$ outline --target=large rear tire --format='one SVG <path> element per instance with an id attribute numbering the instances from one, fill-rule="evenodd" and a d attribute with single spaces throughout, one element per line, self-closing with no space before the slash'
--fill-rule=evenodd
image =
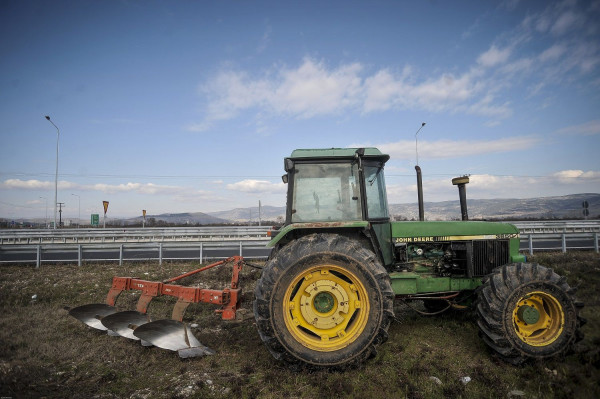
<path id="1" fill-rule="evenodd" d="M 359 242 L 337 234 L 312 234 L 292 242 L 282 248 L 269 260 L 255 289 L 254 313 L 260 337 L 274 357 L 292 366 L 305 365 L 320 367 L 324 366 L 341 368 L 362 362 L 376 354 L 376 347 L 387 339 L 387 331 L 393 316 L 393 295 L 388 274 L 373 252 L 362 247 Z"/>
<path id="2" fill-rule="evenodd" d="M 583 320 L 578 314 L 579 310 L 583 305 L 575 300 L 574 291 L 568 285 L 565 278 L 558 275 L 548 268 L 535 264 L 520 263 L 506 265 L 494 270 L 492 274 L 486 277 L 483 284 L 478 290 L 477 304 L 478 322 L 480 334 L 488 346 L 500 355 L 504 360 L 514 364 L 519 364 L 530 358 L 545 358 L 563 354 L 569 350 L 573 344 L 583 336 L 579 330 Z"/>

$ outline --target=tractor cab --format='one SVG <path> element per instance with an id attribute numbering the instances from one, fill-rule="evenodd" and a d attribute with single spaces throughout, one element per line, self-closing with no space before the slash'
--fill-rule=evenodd
<path id="1" fill-rule="evenodd" d="M 374 148 L 347 149 L 334 148 L 330 149 L 297 149 L 284 162 L 286 174 L 282 179 L 288 183 L 286 225 L 300 223 L 346 222 L 359 221 L 388 221 L 389 217 L 383 167 L 389 156 Z"/>

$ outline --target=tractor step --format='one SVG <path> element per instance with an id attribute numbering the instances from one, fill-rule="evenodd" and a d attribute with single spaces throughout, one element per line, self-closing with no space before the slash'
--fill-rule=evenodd
<path id="1" fill-rule="evenodd" d="M 201 344 L 182 320 L 186 309 L 192 303 L 201 302 L 222 305 L 217 311 L 223 320 L 236 320 L 236 311 L 240 308 L 241 290 L 239 286 L 239 274 L 244 264 L 243 257 L 235 256 L 169 279 L 162 282 L 148 281 L 130 277 L 113 277 L 113 282 L 104 304 L 98 303 L 79 306 L 70 310 L 69 314 L 89 326 L 102 331 L 107 331 L 109 335 L 118 336 L 140 341 L 143 346 L 153 346 L 178 352 L 181 358 L 197 357 L 215 354 L 213 350 Z M 214 290 L 170 284 L 189 276 L 227 263 L 233 263 L 233 272 L 230 286 L 222 290 Z M 163 295 L 177 298 L 171 319 L 152 321 L 147 312 L 151 299 Z M 115 305 L 120 293 L 132 290 L 142 291 L 135 310 L 119 311 Z"/>

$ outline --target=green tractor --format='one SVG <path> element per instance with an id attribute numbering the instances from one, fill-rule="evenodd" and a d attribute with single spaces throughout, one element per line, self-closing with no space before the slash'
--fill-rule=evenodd
<path id="1" fill-rule="evenodd" d="M 274 357 L 292 366 L 343 367 L 360 363 L 375 355 L 377 346 L 386 341 L 390 324 L 394 317 L 393 305 L 395 298 L 422 301 L 429 313 L 438 313 L 448 308 L 472 304 L 476 310 L 480 335 L 488 346 L 506 361 L 517 365 L 530 358 L 544 358 L 563 354 L 581 337 L 580 328 L 584 321 L 578 314 L 581 306 L 565 279 L 546 267 L 528 262 L 519 252 L 519 230 L 510 224 L 471 221 L 439 222 L 422 222 L 423 211 L 421 193 L 419 197 L 421 222 L 390 222 L 383 169 L 389 157 L 374 148 L 297 150 L 284 160 L 284 182 L 288 184 L 286 222 L 269 243 L 273 249 L 255 289 L 254 313 L 260 337 Z M 463 219 L 467 216 L 463 190 L 461 196 Z M 465 178 L 453 182 L 464 189 Z"/>

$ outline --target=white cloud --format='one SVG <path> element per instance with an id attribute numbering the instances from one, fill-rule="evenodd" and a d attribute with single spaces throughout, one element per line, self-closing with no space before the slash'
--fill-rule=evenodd
<path id="1" fill-rule="evenodd" d="M 562 44 L 555 44 L 550 47 L 542 52 L 539 56 L 539 60 L 543 62 L 553 61 L 559 59 L 567 50 L 566 45 Z"/>
<path id="2" fill-rule="evenodd" d="M 467 197 L 475 199 L 514 198 L 528 198 L 563 195 L 585 192 L 600 192 L 600 171 L 564 170 L 545 176 L 500 176 L 485 174 L 478 174 L 470 175 L 470 182 L 467 186 Z M 451 177 L 438 179 L 425 179 L 423 183 L 424 201 L 435 201 L 458 200 L 457 189 L 451 183 Z M 404 178 L 405 184 L 389 183 L 394 179 L 388 179 L 388 200 L 391 204 L 416 202 L 416 185 L 413 178 Z"/>
<path id="3" fill-rule="evenodd" d="M 234 191 L 257 194 L 258 193 L 283 193 L 286 189 L 286 185 L 283 183 L 273 183 L 268 181 L 262 180 L 247 179 L 242 181 L 226 185 L 227 189 Z"/>
<path id="4" fill-rule="evenodd" d="M 600 172 L 596 171 L 589 171 L 585 172 L 581 170 L 566 170 L 554 173 L 552 176 L 562 183 L 570 184 L 574 184 L 582 182 L 596 182 L 600 181 Z"/>
<path id="5" fill-rule="evenodd" d="M 596 135 L 600 134 L 600 120 L 594 120 L 578 125 L 569 126 L 558 130 L 557 133 L 561 134 L 578 135 Z"/>
<path id="6" fill-rule="evenodd" d="M 482 66 L 487 68 L 492 67 L 505 63 L 508 59 L 511 53 L 511 49 L 509 48 L 499 49 L 496 45 L 492 45 L 488 50 L 480 55 L 477 60 L 478 64 Z"/>
<path id="7" fill-rule="evenodd" d="M 151 183 L 130 183 L 114 185 L 100 183 L 89 185 L 84 185 L 66 181 L 58 181 L 58 190 L 98 191 L 105 193 L 113 193 L 134 192 L 142 194 L 174 194 L 188 189 L 177 186 L 168 186 L 158 185 Z M 8 179 L 0 184 L 0 189 L 17 190 L 46 190 L 53 191 L 55 186 L 54 182 L 33 180 Z"/>
<path id="8" fill-rule="evenodd" d="M 492 95 L 487 95 L 478 102 L 468 107 L 468 113 L 473 114 L 480 115 L 497 118 L 506 118 L 512 115 L 512 110 L 509 105 L 509 102 L 505 102 L 504 104 L 494 104 L 493 101 L 494 99 Z"/>
<path id="9" fill-rule="evenodd" d="M 551 29 L 551 32 L 555 35 L 563 35 L 568 31 L 581 22 L 582 18 L 581 16 L 575 13 L 571 9 L 558 16 Z"/>
<path id="10" fill-rule="evenodd" d="M 373 76 L 366 79 L 364 83 L 365 95 L 363 106 L 363 112 L 383 111 L 394 107 L 408 109 L 422 109 L 436 111 L 452 109 L 472 99 L 481 90 L 481 85 L 473 79 L 473 75 L 468 73 L 458 76 L 449 73 L 445 73 L 437 77 L 417 84 L 412 83 L 413 79 L 410 68 L 405 68 L 401 75 L 397 77 L 387 70 L 381 70 Z"/>
<path id="11" fill-rule="evenodd" d="M 419 157 L 423 159 L 427 158 L 432 159 L 440 159 L 455 158 L 492 153 L 520 150 L 524 150 L 532 147 L 539 143 L 540 139 L 532 136 L 520 136 L 499 139 L 495 140 L 463 141 L 444 140 L 432 141 L 418 141 L 418 147 Z M 415 155 L 415 142 L 412 140 L 401 140 L 401 141 L 390 143 L 381 143 L 373 146 L 378 148 L 383 152 L 388 154 L 394 159 L 401 159 L 414 160 Z M 364 147 L 371 145 L 359 144 L 354 144 L 349 147 Z"/>
<path id="12" fill-rule="evenodd" d="M 565 84 L 581 87 L 590 87 L 581 78 L 594 73 L 600 65 L 600 46 L 597 42 L 597 14 L 600 7 L 585 9 L 575 1 L 550 2 L 542 11 L 530 14 L 517 27 L 499 33 L 494 42 L 462 69 L 452 65 L 439 67 L 437 72 L 424 76 L 415 66 L 407 65 L 384 66 L 372 69 L 357 61 L 331 66 L 322 60 L 306 57 L 296 66 L 274 65 L 268 70 L 252 74 L 246 70 L 227 67 L 201 85 L 200 91 L 206 104 L 204 119 L 186 126 L 189 131 L 205 131 L 213 128 L 218 121 L 235 118 L 245 111 L 255 111 L 254 121 L 259 131 L 272 117 L 306 118 L 347 113 L 364 114 L 394 110 L 417 110 L 469 114 L 491 118 L 484 126 L 497 125 L 500 120 L 511 117 L 518 98 L 533 102 L 533 97 Z M 517 6 L 519 1 L 507 0 L 502 7 L 509 9 Z M 523 93 L 510 92 L 513 101 L 509 101 L 503 96 L 514 89 Z M 540 51 L 538 43 L 544 46 Z"/>
<path id="13" fill-rule="evenodd" d="M 356 105 L 360 98 L 362 80 L 359 75 L 362 67 L 359 63 L 346 64 L 330 70 L 324 63 L 306 57 L 298 68 L 282 67 L 275 73 L 262 78 L 252 79 L 246 72 L 229 70 L 222 71 L 209 83 L 201 87 L 201 93 L 210 98 L 205 120 L 199 123 L 191 124 L 186 128 L 191 131 L 203 131 L 212 127 L 214 121 L 229 119 L 235 117 L 240 111 L 253 108 L 260 108 L 272 113 L 300 118 L 308 118 L 316 116 L 335 113 Z"/>
<path id="14" fill-rule="evenodd" d="M 300 118 L 309 118 L 325 115 L 334 115 L 350 111 L 366 113 L 398 109 L 419 109 L 433 111 L 467 112 L 473 114 L 503 118 L 510 114 L 507 103 L 497 105 L 491 103 L 490 89 L 481 71 L 475 68 L 461 74 L 444 72 L 421 81 L 410 66 L 405 66 L 400 73 L 394 73 L 388 69 L 381 69 L 369 75 L 364 73 L 363 65 L 355 62 L 332 68 L 321 62 L 306 57 L 297 68 L 282 67 L 265 73 L 262 77 L 251 77 L 246 71 L 224 70 L 200 88 L 200 93 L 208 99 L 205 119 L 198 123 L 189 124 L 186 129 L 190 131 L 205 131 L 213 127 L 216 121 L 234 118 L 244 110 L 256 109 L 262 120 L 267 115 Z"/>
<path id="15" fill-rule="evenodd" d="M 34 190 L 49 190 L 54 188 L 54 182 L 47 182 L 36 180 L 26 180 L 26 181 L 18 179 L 8 179 L 1 183 L 1 188 L 8 189 Z"/>
<path id="16" fill-rule="evenodd" d="M 151 183 L 132 183 L 130 182 L 125 184 L 113 185 L 99 183 L 92 185 L 83 185 L 78 188 L 82 190 L 87 190 L 100 191 L 106 193 L 133 192 L 144 194 L 171 194 L 178 193 L 184 189 L 183 187 L 173 186 L 164 186 Z"/>

